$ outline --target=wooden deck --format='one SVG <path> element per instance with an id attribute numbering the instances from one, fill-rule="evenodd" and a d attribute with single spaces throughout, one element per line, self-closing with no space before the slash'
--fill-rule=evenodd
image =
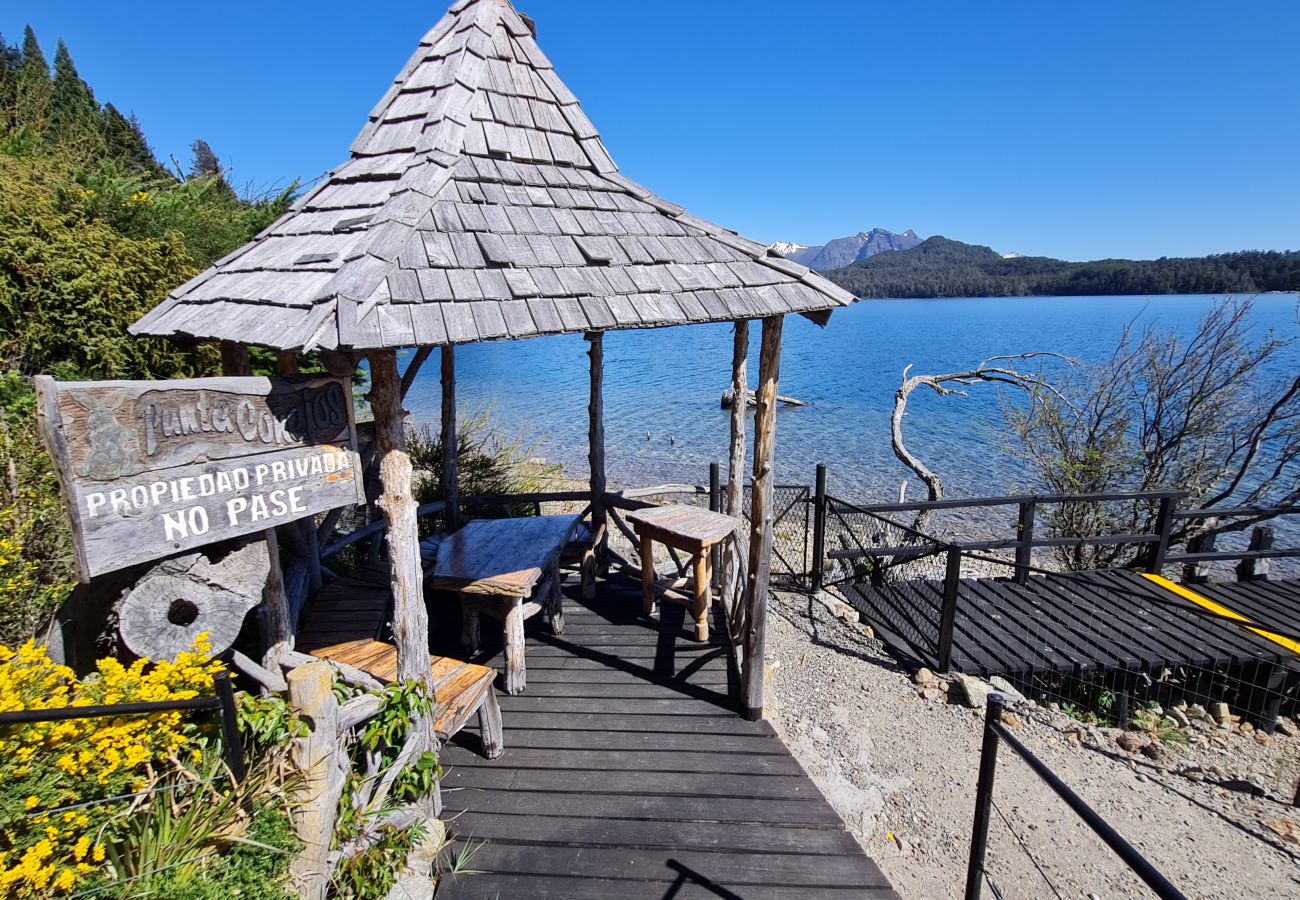
<path id="1" fill-rule="evenodd" d="M 1173 666 L 1216 667 L 1296 668 L 1297 658 L 1281 646 L 1211 614 L 1131 571 L 1110 570 L 1054 576 L 1034 576 L 1024 585 L 989 579 L 971 579 L 960 582 L 953 640 L 952 669 L 966 674 L 1015 676 L 1048 673 L 1076 674 L 1096 670 L 1158 671 Z M 941 582 L 915 581 L 876 587 L 861 585 L 843 587 L 845 593 L 895 651 L 929 666 L 939 665 L 935 654 L 943 590 Z M 1288 623 L 1293 633 L 1300 625 L 1300 584 L 1294 581 L 1192 586 L 1194 590 L 1257 622 Z"/>
<path id="2" fill-rule="evenodd" d="M 505 730 L 505 754 L 492 762 L 481 757 L 473 725 L 462 732 L 443 752 L 445 816 L 458 853 L 475 847 L 468 868 L 481 872 L 444 880 L 437 898 L 569 898 L 808 898 L 894 897 L 891 887 L 767 722 L 747 722 L 733 712 L 725 646 L 695 643 L 683 608 L 665 604 L 661 624 L 640 617 L 641 585 L 626 578 L 602 580 L 595 601 L 581 601 L 576 578 L 565 585 L 567 633 L 553 636 L 539 617 L 529 622 L 527 632 L 528 690 L 518 697 L 500 696 Z M 384 604 L 382 572 L 364 572 L 326 588 L 308 613 L 298 641 L 301 649 L 373 634 Z M 458 631 L 454 603 L 432 596 L 433 652 L 453 655 Z M 474 661 L 502 667 L 500 630 L 484 627 L 484 650 Z"/>

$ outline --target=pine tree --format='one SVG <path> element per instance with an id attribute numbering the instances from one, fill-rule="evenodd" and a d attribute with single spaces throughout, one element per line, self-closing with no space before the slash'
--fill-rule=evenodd
<path id="1" fill-rule="evenodd" d="M 48 136 L 51 141 L 67 145 L 99 144 L 94 149 L 102 149 L 102 139 L 98 125 L 99 117 L 99 107 L 90 88 L 79 75 L 66 44 L 59 40 L 54 63 L 54 76 L 49 104 L 49 121 Z"/>
<path id="2" fill-rule="evenodd" d="M 189 175 L 190 178 L 198 178 L 223 175 L 219 159 L 206 141 L 202 139 L 196 139 L 191 146 L 193 157 Z"/>
<path id="3" fill-rule="evenodd" d="M 126 118 L 111 102 L 105 104 L 102 112 L 103 134 L 107 155 L 133 173 L 159 177 L 170 177 L 158 162 L 147 142 L 137 119 L 133 116 Z"/>
<path id="4" fill-rule="evenodd" d="M 20 128 L 27 127 L 39 132 L 43 132 L 48 116 L 49 104 L 53 86 L 51 81 L 49 67 L 32 28 L 28 25 L 25 29 L 22 50 L 22 62 L 18 73 L 15 108 L 15 125 Z"/>
<path id="5" fill-rule="evenodd" d="M 9 44 L 0 33 L 0 131 L 7 131 L 12 122 L 16 100 L 18 76 L 22 61 L 22 54 L 18 47 Z"/>

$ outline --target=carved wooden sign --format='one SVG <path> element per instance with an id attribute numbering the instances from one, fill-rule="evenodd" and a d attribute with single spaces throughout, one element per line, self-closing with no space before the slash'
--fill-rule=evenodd
<path id="1" fill-rule="evenodd" d="M 40 428 L 70 510 L 82 579 L 289 522 L 333 508 L 364 501 L 350 380 L 331 376 L 213 378 L 169 381 L 57 382 L 46 375 L 35 378 Z"/>

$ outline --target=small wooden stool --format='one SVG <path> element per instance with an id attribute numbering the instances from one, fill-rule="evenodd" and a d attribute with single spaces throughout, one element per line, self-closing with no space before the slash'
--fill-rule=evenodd
<path id="1" fill-rule="evenodd" d="M 692 609 L 697 641 L 706 642 L 709 636 L 708 615 L 711 592 L 711 549 L 732 534 L 740 524 L 735 518 L 705 509 L 683 504 L 670 504 L 629 512 L 627 517 L 632 523 L 640 542 L 643 589 L 643 609 L 647 615 L 653 612 L 655 596 L 654 542 L 692 554 L 695 596 L 693 603 L 680 601 L 670 596 L 663 598 L 675 602 L 681 602 Z"/>

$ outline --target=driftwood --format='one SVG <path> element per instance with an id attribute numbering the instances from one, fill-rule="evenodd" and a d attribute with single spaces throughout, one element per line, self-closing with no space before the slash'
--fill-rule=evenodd
<path id="1" fill-rule="evenodd" d="M 895 402 L 891 420 L 891 444 L 896 457 L 926 485 L 928 501 L 942 500 L 944 493 L 942 479 L 906 446 L 903 435 L 903 422 L 911 394 L 919 388 L 928 387 L 940 396 L 967 395 L 961 388 L 979 383 L 991 383 L 1008 385 L 1032 393 L 1040 390 L 1049 392 L 1059 397 L 1059 392 L 1039 376 L 1022 373 L 1002 365 L 993 364 L 1047 357 L 1073 362 L 1057 354 L 1046 352 L 1035 352 L 1008 356 L 991 357 L 972 370 L 936 375 L 910 375 L 911 364 L 903 370 L 902 383 L 895 395 Z M 916 530 L 922 529 L 930 515 L 930 510 L 921 510 L 910 526 Z"/>
<path id="2" fill-rule="evenodd" d="M 789 396 L 777 395 L 775 399 L 779 403 L 789 406 L 798 407 L 809 406 L 807 402 Z M 733 408 L 735 393 L 735 387 L 724 390 L 721 396 L 721 407 L 725 409 Z M 746 405 L 750 408 L 755 408 L 758 402 L 754 392 L 746 390 L 745 395 Z"/>
<path id="3" fill-rule="evenodd" d="M 222 653 L 234 643 L 247 613 L 260 602 L 269 572 L 267 545 L 259 536 L 209 547 L 155 564 L 125 593 L 117 608 L 118 630 L 125 645 L 136 655 L 153 659 L 173 659 L 178 654 L 192 649 L 196 638 L 206 631 L 215 654 Z"/>

